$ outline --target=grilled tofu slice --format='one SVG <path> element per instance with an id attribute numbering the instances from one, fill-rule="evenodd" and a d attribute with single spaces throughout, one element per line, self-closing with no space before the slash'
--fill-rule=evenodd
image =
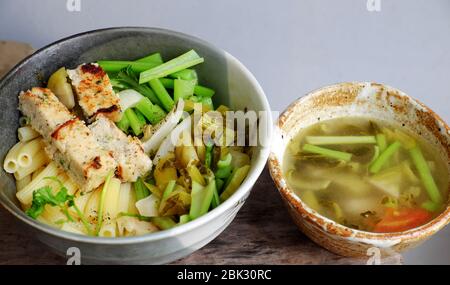
<path id="1" fill-rule="evenodd" d="M 152 169 L 152 160 L 145 154 L 140 140 L 136 137 L 128 136 L 124 133 L 110 120 L 104 116 L 98 116 L 96 121 L 92 123 L 89 127 L 97 142 L 105 150 L 110 150 L 118 165 L 117 164 L 116 176 L 125 182 L 133 182 L 137 180 L 137 178 L 146 174 Z"/>
<path id="2" fill-rule="evenodd" d="M 104 70 L 96 63 L 87 63 L 79 66 L 73 70 L 67 70 L 68 75 L 72 82 L 72 85 L 77 95 L 79 105 L 82 109 L 84 114 L 88 120 L 93 121 L 98 114 L 102 114 L 115 122 L 119 121 L 122 115 L 121 109 L 119 104 L 120 100 L 113 90 L 108 76 Z"/>
<path id="3" fill-rule="evenodd" d="M 60 126 L 66 122 L 75 118 L 68 110 L 58 99 L 52 92 L 51 90 L 46 88 L 35 87 L 30 90 L 21 92 L 19 96 L 19 109 L 23 114 L 29 118 L 34 129 L 36 130 L 45 137 L 50 137 L 53 132 Z"/>
<path id="4" fill-rule="evenodd" d="M 88 127 L 84 123 L 69 112 L 68 110 L 49 89 L 35 87 L 28 91 L 19 93 L 19 108 L 25 116 L 29 117 L 31 126 L 43 136 L 46 144 L 46 150 L 50 157 L 64 169 L 67 173 L 80 187 L 81 191 L 89 191 L 97 187 L 103 183 L 109 171 L 115 170 L 117 164 L 110 153 L 102 149 Z"/>
<path id="5" fill-rule="evenodd" d="M 71 178 L 80 186 L 82 191 L 89 191 L 101 185 L 110 171 L 114 171 L 117 165 L 111 153 L 105 150 L 100 146 L 90 130 L 83 121 L 76 118 L 68 121 L 62 125 L 51 134 L 51 143 L 47 146 L 46 150 L 50 157 L 65 169 Z"/>

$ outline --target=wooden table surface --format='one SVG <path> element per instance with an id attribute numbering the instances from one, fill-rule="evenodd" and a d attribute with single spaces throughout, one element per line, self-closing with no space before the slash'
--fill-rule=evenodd
<path id="1" fill-rule="evenodd" d="M 286 210 L 266 168 L 255 185 L 250 196 L 230 226 L 211 243 L 187 257 L 177 261 L 173 264 L 365 264 L 365 260 L 341 257 L 331 253 L 315 244 L 300 232 L 292 222 Z M 10 214 L 0 205 L 0 265 L 7 264 L 66 264 L 65 258 L 58 256 L 38 241 Z M 31 52 L 29 45 L 24 44 L 0 41 L 0 77 L 19 60 Z M 382 264 L 401 264 L 403 258 L 399 255 L 383 259 Z"/>

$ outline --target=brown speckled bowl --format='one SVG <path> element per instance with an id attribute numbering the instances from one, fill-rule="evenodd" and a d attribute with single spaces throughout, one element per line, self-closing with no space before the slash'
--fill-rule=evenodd
<path id="1" fill-rule="evenodd" d="M 382 255 L 391 255 L 412 248 L 431 236 L 448 224 L 450 220 L 450 204 L 448 200 L 446 210 L 433 220 L 422 226 L 404 232 L 390 233 L 374 233 L 357 230 L 346 227 L 320 215 L 305 204 L 299 198 L 287 184 L 283 176 L 282 167 L 284 151 L 289 140 L 302 129 L 316 122 L 346 116 L 365 116 L 385 120 L 399 124 L 420 135 L 438 149 L 443 158 L 447 159 L 450 174 L 450 131 L 448 125 L 431 110 L 421 103 L 398 90 L 381 84 L 371 83 L 341 83 L 316 90 L 292 103 L 280 116 L 276 125 L 272 150 L 269 159 L 269 166 L 271 175 L 294 221 L 301 230 L 316 243 L 331 251 L 340 255 L 359 257 L 366 256 L 370 248 L 375 247 L 379 248 Z"/>

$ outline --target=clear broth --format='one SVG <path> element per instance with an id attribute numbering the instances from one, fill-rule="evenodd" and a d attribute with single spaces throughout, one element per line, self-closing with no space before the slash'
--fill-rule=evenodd
<path id="1" fill-rule="evenodd" d="M 288 184 L 307 205 L 322 215 L 346 226 L 360 230 L 376 232 L 393 232 L 402 231 L 417 227 L 428 222 L 444 210 L 447 203 L 449 178 L 447 164 L 440 156 L 437 150 L 422 138 L 407 131 L 400 126 L 395 126 L 382 121 L 361 117 L 346 117 L 320 122 L 301 130 L 289 143 L 284 156 L 283 170 Z M 352 155 L 349 161 L 333 158 L 302 149 L 312 136 L 317 137 L 328 136 L 373 136 L 377 142 L 350 144 L 328 144 L 314 143 L 319 147 Z M 420 150 L 442 199 L 441 203 L 432 202 L 427 188 L 410 150 L 415 144 Z M 387 147 L 397 141 L 401 143 L 400 147 L 390 156 L 378 171 L 372 173 L 373 165 Z M 386 138 L 386 144 L 376 138 L 380 134 Z"/>

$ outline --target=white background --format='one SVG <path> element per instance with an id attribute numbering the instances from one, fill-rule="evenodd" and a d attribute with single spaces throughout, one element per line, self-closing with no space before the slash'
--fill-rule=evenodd
<path id="1" fill-rule="evenodd" d="M 87 30 L 115 26 L 147 26 L 168 28 L 200 37 L 228 51 L 242 61 L 254 74 L 264 88 L 273 110 L 281 111 L 293 100 L 316 88 L 333 83 L 345 81 L 375 81 L 394 86 L 419 99 L 433 109 L 448 122 L 450 118 L 449 106 L 450 94 L 450 0 L 381 0 L 381 11 L 369 12 L 366 7 L 367 0 L 294 0 L 290 1 L 236 0 L 178 0 L 139 1 L 81 0 L 81 12 L 69 12 L 66 8 L 66 0 L 0 0 L 0 39 L 15 40 L 31 43 L 36 49 L 60 38 Z M 450 226 L 424 244 L 404 255 L 406 263 L 430 264 L 441 263 L 450 264 Z"/>

